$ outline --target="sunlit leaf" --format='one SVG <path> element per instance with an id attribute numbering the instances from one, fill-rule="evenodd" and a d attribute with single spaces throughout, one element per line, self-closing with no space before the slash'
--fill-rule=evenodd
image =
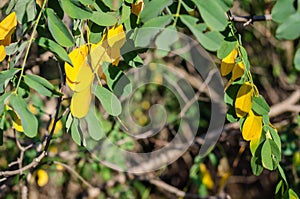
<path id="1" fill-rule="evenodd" d="M 226 76 L 227 75 L 231 72 L 232 72 L 234 65 L 235 67 L 235 63 L 238 53 L 238 52 L 236 48 L 234 48 L 232 52 L 227 55 L 223 60 L 222 58 L 221 68 L 221 72 L 222 76 Z"/>
<path id="2" fill-rule="evenodd" d="M 86 89 L 81 92 L 74 92 L 73 96 L 72 96 L 70 108 L 72 115 L 77 118 L 83 118 L 88 112 L 90 105 L 92 97 L 91 90 L 91 88 L 87 88 L 89 89 Z"/>
<path id="3" fill-rule="evenodd" d="M 235 104 L 236 115 L 239 117 L 243 117 L 250 111 L 252 106 L 252 102 L 253 88 L 250 82 L 246 82 L 240 87 L 238 92 L 237 95 L 236 99 Z"/>
<path id="4" fill-rule="evenodd" d="M 262 116 L 259 116 L 255 114 L 252 110 L 250 110 L 243 125 L 242 130 L 242 134 L 243 138 L 247 141 L 250 141 L 255 139 L 259 139 L 261 135 L 262 131 Z"/>
<path id="5" fill-rule="evenodd" d="M 245 67 L 243 63 L 244 62 L 240 62 L 235 65 L 234 66 L 232 70 L 232 74 L 231 79 L 233 81 L 237 79 L 242 77 L 244 75 Z"/>
<path id="6" fill-rule="evenodd" d="M 111 47 L 118 48 L 120 49 L 124 44 L 126 40 L 126 35 L 124 31 L 123 26 L 121 23 L 120 25 L 116 25 L 109 29 L 107 33 L 107 41 L 109 46 Z"/>
<path id="7" fill-rule="evenodd" d="M 69 86 L 73 91 L 75 86 L 77 76 L 80 68 L 83 64 L 82 63 L 87 60 L 86 59 L 88 52 L 88 46 L 86 45 L 84 45 L 80 47 L 73 50 L 69 55 L 70 59 L 72 60 L 73 66 L 67 63 L 65 63 L 66 81 Z"/>
<path id="8" fill-rule="evenodd" d="M 17 25 L 16 13 L 14 12 L 13 12 L 10 14 L 0 22 L 0 41 L 6 39 L 4 38 L 10 37 L 13 32 L 15 29 Z"/>
<path id="9" fill-rule="evenodd" d="M 81 66 L 80 67 L 78 71 L 74 85 L 74 89 L 72 89 L 76 92 L 82 92 L 83 90 L 87 90 L 91 85 L 93 81 L 94 77 L 93 79 L 94 76 L 90 66 L 87 61 L 86 59 L 85 61 L 83 61 Z"/>

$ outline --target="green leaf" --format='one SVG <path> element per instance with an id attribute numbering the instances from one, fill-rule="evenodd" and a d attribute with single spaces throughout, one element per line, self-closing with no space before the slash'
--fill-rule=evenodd
<path id="1" fill-rule="evenodd" d="M 145 23 L 147 21 L 155 18 L 162 12 L 164 8 L 170 5 L 173 1 L 171 0 L 153 0 L 151 1 L 146 1 L 145 4 L 144 8 L 141 13 L 140 15 L 141 21 Z"/>
<path id="2" fill-rule="evenodd" d="M 282 168 L 280 164 L 278 164 L 278 170 L 282 179 L 283 179 L 286 185 L 288 185 L 288 183 L 286 177 L 286 176 L 283 169 Z"/>
<path id="3" fill-rule="evenodd" d="M 277 146 L 281 154 L 281 140 L 279 135 L 277 131 L 277 130 L 270 126 L 268 126 L 269 130 L 270 133 L 272 138 Z"/>
<path id="4" fill-rule="evenodd" d="M 50 32 L 52 35 L 56 42 L 65 47 L 72 47 L 74 44 L 75 43 L 73 37 L 68 29 L 62 21 L 51 8 L 46 8 L 46 12 L 48 19 L 48 25 Z"/>
<path id="5" fill-rule="evenodd" d="M 36 136 L 37 135 L 38 127 L 38 121 L 36 117 L 28 110 L 27 105 L 27 104 L 24 99 L 17 95 L 11 95 L 9 99 L 10 104 L 15 112 L 20 116 L 23 129 L 26 136 L 31 137 L 31 138 Z"/>
<path id="6" fill-rule="evenodd" d="M 296 52 L 294 58 L 294 65 L 296 69 L 296 70 L 300 71 L 300 47 L 299 47 Z"/>
<path id="7" fill-rule="evenodd" d="M 283 181 L 281 179 L 278 184 L 276 186 L 275 194 L 278 194 L 281 189 L 282 189 L 283 185 Z"/>
<path id="8" fill-rule="evenodd" d="M 180 18 L 183 23 L 188 27 L 197 39 L 202 46 L 208 50 L 213 51 L 215 51 L 219 49 L 223 40 L 224 37 L 219 32 L 215 31 L 211 31 L 204 33 L 202 32 L 207 29 L 205 24 L 196 24 L 198 20 L 196 18 L 186 15 L 180 15 Z"/>
<path id="9" fill-rule="evenodd" d="M 107 6 L 112 10 L 117 10 L 121 7 L 122 3 L 122 0 L 102 0 L 105 5 Z"/>
<path id="10" fill-rule="evenodd" d="M 87 7 L 82 4 L 81 4 L 79 0 L 59 0 L 60 3 L 62 8 L 71 18 L 82 19 L 89 19 L 91 16 L 92 18 L 92 11 Z"/>
<path id="11" fill-rule="evenodd" d="M 42 47 L 49 50 L 55 54 L 57 56 L 63 61 L 67 62 L 71 65 L 73 65 L 72 62 L 67 53 L 62 47 L 53 41 L 49 39 L 44 37 L 41 37 L 36 40 L 37 44 Z"/>
<path id="12" fill-rule="evenodd" d="M 260 95 L 258 97 L 254 96 L 252 98 L 252 108 L 257 114 L 262 115 L 267 115 L 269 113 L 270 109 L 269 105 L 267 103 L 264 98 Z"/>
<path id="13" fill-rule="evenodd" d="M 98 25 L 101 26 L 111 26 L 117 23 L 117 18 L 115 14 L 116 13 L 111 12 L 107 12 L 105 13 L 101 11 L 94 11 L 90 19 L 92 21 Z"/>
<path id="14" fill-rule="evenodd" d="M 231 106 L 234 106 L 234 103 L 237 96 L 238 90 L 240 89 L 241 85 L 242 84 L 238 84 L 234 83 L 235 84 L 232 84 L 227 88 L 225 92 L 224 99 L 225 103 Z"/>
<path id="15" fill-rule="evenodd" d="M 0 96 L 0 117 L 2 114 L 6 103 L 6 99 L 12 94 L 9 92 L 7 93 L 6 93 Z"/>
<path id="16" fill-rule="evenodd" d="M 8 83 L 20 69 L 15 68 L 11 68 L 13 69 L 5 70 L 0 72 L 0 93 L 3 93 Z"/>
<path id="17" fill-rule="evenodd" d="M 16 4 L 15 5 L 14 10 L 16 13 L 18 22 L 21 24 L 23 24 L 34 20 L 37 12 L 36 9 L 36 5 L 35 0 L 18 0 Z"/>
<path id="18" fill-rule="evenodd" d="M 103 131 L 102 121 L 98 117 L 94 108 L 90 108 L 89 111 L 86 116 L 85 119 L 87 123 L 88 128 L 88 132 L 92 139 L 96 140 L 97 141 L 101 139 L 105 135 Z"/>
<path id="19" fill-rule="evenodd" d="M 72 138 L 77 145 L 81 146 L 82 142 L 80 141 L 82 141 L 80 132 L 78 128 L 79 128 L 79 120 L 77 118 L 73 118 L 73 121 L 71 125 L 71 134 Z"/>
<path id="20" fill-rule="evenodd" d="M 123 4 L 121 13 L 122 13 L 120 21 L 120 23 L 124 23 L 126 20 L 130 18 L 131 11 L 131 7 L 124 4 Z"/>
<path id="21" fill-rule="evenodd" d="M 240 119 L 236 116 L 235 109 L 233 106 L 229 106 L 228 110 L 226 114 L 226 118 L 229 122 L 233 123 L 238 121 Z"/>
<path id="22" fill-rule="evenodd" d="M 27 85 L 41 94 L 45 96 L 46 96 L 50 97 L 54 95 L 58 95 L 61 96 L 62 94 L 55 90 L 54 86 L 49 82 L 45 79 L 37 75 L 28 74 L 24 76 L 24 80 Z"/>
<path id="23" fill-rule="evenodd" d="M 237 41 L 231 41 L 223 40 L 223 42 L 222 42 L 220 47 L 217 52 L 217 57 L 220 59 L 222 59 L 226 57 L 229 53 L 233 51 L 233 50 L 237 45 Z"/>
<path id="24" fill-rule="evenodd" d="M 270 170 L 274 170 L 276 169 L 278 165 L 280 160 L 281 160 L 281 154 L 279 149 L 278 148 L 278 147 L 274 141 L 270 139 L 266 139 L 264 143 L 263 144 L 261 153 L 262 159 L 262 165 L 266 168 Z"/>
<path id="25" fill-rule="evenodd" d="M 284 23 L 280 25 L 276 31 L 276 37 L 280 39 L 294 40 L 300 36 L 300 12 L 296 12 L 288 17 L 288 18 Z"/>
<path id="26" fill-rule="evenodd" d="M 106 77 L 107 82 L 108 86 L 113 92 L 116 96 L 122 96 L 126 97 L 127 96 L 131 93 L 132 89 L 132 86 L 130 81 L 124 73 L 117 67 L 110 65 L 112 64 L 106 63 L 101 67 L 103 67 L 103 71 Z"/>
<path id="27" fill-rule="evenodd" d="M 242 60 L 247 70 L 250 70 L 250 64 L 248 59 L 248 55 L 246 50 L 243 46 L 239 46 L 240 52 L 241 52 Z"/>
<path id="28" fill-rule="evenodd" d="M 142 27 L 142 28 L 137 29 L 137 31 L 135 41 L 135 45 L 139 47 L 145 47 L 149 45 L 157 34 L 161 31 L 163 27 L 164 27 L 170 23 L 172 19 L 172 16 L 170 15 L 164 15 L 166 16 L 162 16 L 154 18 L 146 22 Z"/>
<path id="29" fill-rule="evenodd" d="M 278 23 L 283 23 L 287 20 L 289 16 L 296 12 L 296 11 L 293 5 L 294 1 L 295 0 L 277 0 L 276 3 L 272 9 L 271 13 L 272 15 L 272 20 L 273 20 Z"/>
<path id="30" fill-rule="evenodd" d="M 111 92 L 105 88 L 97 85 L 93 88 L 93 92 L 95 95 L 100 101 L 103 107 L 107 112 L 108 113 L 113 116 L 117 116 L 121 113 L 122 109 L 121 104 L 118 98 Z"/>
<path id="31" fill-rule="evenodd" d="M 169 26 L 163 30 L 157 37 L 155 43 L 158 49 L 169 51 L 171 46 L 179 39 L 178 33 L 176 29 L 177 28 L 173 26 Z"/>
<path id="32" fill-rule="evenodd" d="M 196 36 L 198 40 L 203 46 L 206 49 L 210 51 L 217 51 L 220 47 L 221 43 L 223 39 L 223 38 L 222 34 L 217 31 L 210 31 L 203 34 L 198 34 L 200 35 Z"/>
<path id="33" fill-rule="evenodd" d="M 289 199 L 299 199 L 298 195 L 290 188 L 288 191 L 289 197 Z"/>
<path id="34" fill-rule="evenodd" d="M 256 156 L 252 156 L 251 161 L 251 168 L 254 175 L 258 176 L 262 173 L 263 169 L 263 168 L 260 163 L 260 161 Z"/>
<path id="35" fill-rule="evenodd" d="M 84 5 L 91 5 L 94 1 L 95 0 L 78 0 Z"/>
<path id="36" fill-rule="evenodd" d="M 225 29 L 227 25 L 227 21 L 226 12 L 229 8 L 224 4 L 220 3 L 223 1 L 217 0 L 210 1 L 202 0 L 192 0 L 197 6 L 204 21 L 212 30 L 221 31 L 223 31 Z"/>

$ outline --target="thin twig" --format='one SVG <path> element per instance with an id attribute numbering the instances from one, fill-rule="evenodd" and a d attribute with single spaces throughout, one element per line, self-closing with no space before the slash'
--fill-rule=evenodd
<path id="1" fill-rule="evenodd" d="M 66 164 L 61 162 L 55 161 L 53 161 L 54 164 L 63 166 L 65 168 L 77 178 L 84 184 L 88 187 L 90 188 L 94 188 L 91 184 L 86 181 L 81 175 L 76 172 L 73 168 Z"/>

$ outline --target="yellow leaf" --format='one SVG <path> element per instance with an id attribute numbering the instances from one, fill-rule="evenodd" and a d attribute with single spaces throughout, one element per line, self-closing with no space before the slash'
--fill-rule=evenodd
<path id="1" fill-rule="evenodd" d="M 242 117 L 244 117 L 250 110 L 252 106 L 252 100 L 253 90 L 252 86 L 250 82 L 246 82 L 240 87 L 238 92 L 237 95 L 235 103 L 235 107 L 236 115 L 241 118 Z"/>
<path id="2" fill-rule="evenodd" d="M 226 76 L 227 75 L 232 71 L 235 64 L 236 59 L 238 54 L 238 50 L 235 48 L 232 52 L 223 59 L 222 58 L 221 67 L 221 72 L 222 76 Z"/>
<path id="3" fill-rule="evenodd" d="M 262 131 L 262 116 L 255 115 L 255 113 L 251 110 L 250 110 L 244 123 L 242 129 L 242 135 L 244 139 L 244 140 L 249 141 L 259 139 L 261 135 Z"/>
<path id="4" fill-rule="evenodd" d="M 74 117 L 80 118 L 84 117 L 87 113 L 89 109 L 90 104 L 92 96 L 91 92 L 91 88 L 84 90 L 81 92 L 74 92 L 74 94 L 71 100 L 71 104 L 70 106 L 71 112 Z"/>
<path id="5" fill-rule="evenodd" d="M 80 68 L 81 67 L 83 62 L 87 60 L 86 59 L 88 52 L 88 46 L 86 45 L 84 45 L 80 47 L 75 49 L 70 53 L 69 52 L 69 56 L 73 64 L 73 67 L 69 64 L 67 62 L 65 63 L 66 81 L 69 86 L 73 91 L 75 86 L 77 76 Z"/>
<path id="6" fill-rule="evenodd" d="M 113 26 L 112 28 L 108 30 L 107 35 L 107 41 L 109 46 L 112 47 L 120 49 L 124 44 L 126 40 L 126 35 L 124 31 L 123 26 L 121 23 L 120 25 L 116 26 L 118 25 Z"/>
<path id="7" fill-rule="evenodd" d="M 16 14 L 17 13 L 13 12 L 10 14 L 0 22 L 0 40 L 3 40 L 7 38 L 7 37 L 11 37 L 11 35 L 14 31 L 17 25 L 17 21 Z"/>
<path id="8" fill-rule="evenodd" d="M 139 16 L 140 12 L 143 10 L 144 6 L 144 1 L 142 0 L 138 0 L 136 3 L 132 4 L 132 10 L 131 12 L 137 16 Z"/>
<path id="9" fill-rule="evenodd" d="M 4 45 L 0 45 L 0 62 L 2 62 L 5 58 L 6 57 L 6 53 Z"/>
<path id="10" fill-rule="evenodd" d="M 42 169 L 40 169 L 37 171 L 37 175 L 38 179 L 37 182 L 38 186 L 42 187 L 46 185 L 47 184 L 49 179 L 48 175 L 46 171 Z"/>
<path id="11" fill-rule="evenodd" d="M 203 176 L 202 179 L 202 183 L 209 189 L 213 189 L 214 187 L 214 181 L 213 181 L 209 171 L 207 169 L 204 163 L 200 163 L 200 170 Z"/>
<path id="12" fill-rule="evenodd" d="M 244 64 L 242 63 L 244 62 L 240 62 L 234 66 L 232 72 L 231 80 L 233 81 L 243 76 L 245 68 Z"/>
<path id="13" fill-rule="evenodd" d="M 91 51 L 90 56 L 93 70 L 97 69 L 97 68 L 101 67 L 104 62 L 110 62 L 110 60 L 111 60 L 106 51 L 108 51 L 102 46 L 102 42 L 99 43 L 95 45 L 94 43 L 91 47 Z"/>
<path id="14" fill-rule="evenodd" d="M 77 74 L 75 83 L 74 84 L 74 91 L 76 92 L 80 92 L 87 89 L 91 86 L 92 83 L 94 78 L 93 78 L 94 76 L 90 66 L 87 62 L 87 60 L 83 62 L 79 69 Z"/>

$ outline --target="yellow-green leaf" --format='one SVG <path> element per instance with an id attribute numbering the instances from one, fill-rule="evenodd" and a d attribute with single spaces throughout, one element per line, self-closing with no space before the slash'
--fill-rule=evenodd
<path id="1" fill-rule="evenodd" d="M 88 112 L 89 109 L 92 96 L 91 92 L 91 88 L 87 88 L 89 89 L 84 90 L 81 92 L 74 92 L 71 102 L 70 108 L 71 110 L 72 115 L 77 118 L 81 118 L 85 116 Z"/>
<path id="2" fill-rule="evenodd" d="M 252 102 L 253 88 L 250 82 L 245 82 L 240 88 L 237 94 L 236 100 L 235 103 L 235 107 L 236 115 L 241 118 L 242 117 L 244 117 L 250 110 L 252 106 Z"/>
<path id="3" fill-rule="evenodd" d="M 250 141 L 255 140 L 260 138 L 262 131 L 262 116 L 259 116 L 255 114 L 251 109 L 248 114 L 246 119 L 242 128 L 242 134 L 243 138 L 247 141 Z"/>
<path id="4" fill-rule="evenodd" d="M 242 77 L 244 73 L 245 67 L 243 63 L 244 62 L 240 62 L 234 66 L 232 72 L 231 80 L 233 81 L 237 79 Z"/>
<path id="5" fill-rule="evenodd" d="M 39 169 L 37 172 L 37 178 L 38 178 L 37 182 L 38 186 L 42 187 L 46 185 L 47 184 L 49 179 L 48 175 L 46 171 L 42 169 Z"/>
<path id="6" fill-rule="evenodd" d="M 227 55 L 223 60 L 222 58 L 221 68 L 221 72 L 222 76 L 226 76 L 227 75 L 232 71 L 235 64 L 235 63 L 238 53 L 237 49 L 235 48 L 232 52 Z"/>

